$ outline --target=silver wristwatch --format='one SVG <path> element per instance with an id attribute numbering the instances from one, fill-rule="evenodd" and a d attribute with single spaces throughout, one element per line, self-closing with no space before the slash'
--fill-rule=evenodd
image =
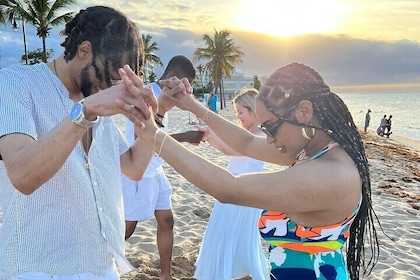
<path id="1" fill-rule="evenodd" d="M 70 118 L 72 122 L 78 125 L 87 129 L 93 127 L 96 122 L 97 124 L 98 118 L 92 121 L 86 119 L 84 114 L 84 110 L 83 99 L 79 102 L 74 104 L 74 105 L 70 113 Z"/>

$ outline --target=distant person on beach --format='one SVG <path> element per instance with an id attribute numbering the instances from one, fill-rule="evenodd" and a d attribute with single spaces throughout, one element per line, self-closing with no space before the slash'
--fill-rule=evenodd
<path id="1" fill-rule="evenodd" d="M 265 255 L 262 248 L 260 235 L 256 226 L 262 209 L 223 203 L 216 201 L 213 208 L 201 245 L 196 264 L 196 270 L 193 278 L 200 280 L 212 280 L 216 279 L 225 280 L 235 279 L 251 275 L 253 279 L 269 279 L 268 268 Z M 261 172 L 264 167 L 264 162 L 259 160 L 243 156 L 226 144 L 208 127 L 198 128 L 206 134 L 203 140 L 230 157 L 228 166 L 228 170 L 235 175 L 253 172 Z M 234 109 L 237 113 L 241 126 L 256 135 L 265 135 L 258 127 L 255 112 L 257 90 L 244 88 L 233 100 Z"/>
<path id="2" fill-rule="evenodd" d="M 367 131 L 368 126 L 369 128 L 370 119 L 371 119 L 370 115 L 371 111 L 369 108 L 365 116 L 365 121 L 364 130 L 365 134 Z"/>
<path id="3" fill-rule="evenodd" d="M 222 202 L 264 209 L 259 221 L 259 229 L 262 236 L 269 245 L 268 251 L 271 279 L 358 279 L 369 273 L 378 260 L 379 249 L 374 221 L 376 217 L 372 205 L 368 163 L 361 137 L 346 105 L 324 82 L 321 76 L 313 69 L 298 63 L 292 63 L 276 70 L 261 87 L 256 106 L 257 118 L 266 138 L 251 133 L 205 108 L 182 88 L 185 81 L 161 81 L 170 89 L 167 93 L 175 97 L 176 106 L 187 110 L 200 117 L 224 142 L 242 155 L 291 167 L 283 171 L 235 175 L 192 152 L 158 129 L 152 118 L 144 120 L 144 126 L 138 128 L 139 135 L 151 149 L 158 151 L 162 158 L 193 184 Z M 136 84 L 135 80 L 124 79 L 125 84 L 130 90 Z M 342 254 L 343 246 L 347 253 L 346 259 Z M 370 251 L 366 254 L 370 259 L 365 262 L 365 250 Z"/>
<path id="4" fill-rule="evenodd" d="M 143 47 L 138 29 L 125 15 L 111 8 L 99 6 L 82 9 L 61 31 L 65 38 L 63 43 L 64 53 L 52 62 L 0 69 L 0 156 L 0 202 L 3 212 L 3 224 L 0 230 L 0 279 L 65 279 L 114 280 L 119 279 L 119 272 L 126 273 L 133 268 L 125 257 L 124 224 L 120 171 L 136 180 L 142 164 L 139 149 L 142 144 L 138 140 L 130 147 L 110 116 L 121 113 L 138 125 L 142 112 L 149 118 L 148 103 L 157 110 L 157 103 L 151 90 L 144 88 L 127 90 L 121 82 L 122 73 L 136 77 L 144 63 Z"/>
<path id="5" fill-rule="evenodd" d="M 205 105 L 208 106 L 208 101 L 210 97 L 210 93 L 205 93 L 204 96 L 204 100 L 203 100 Z"/>
<path id="6" fill-rule="evenodd" d="M 384 133 L 389 139 L 389 135 L 393 133 L 391 132 L 392 120 L 392 115 L 390 115 L 386 121 L 385 133 Z"/>
<path id="7" fill-rule="evenodd" d="M 123 188 L 125 216 L 126 224 L 126 233 L 125 238 L 128 239 L 134 232 L 138 222 L 149 219 L 154 216 L 157 222 L 157 244 L 160 258 L 161 280 L 166 280 L 171 279 L 171 261 L 173 245 L 173 229 L 174 223 L 173 214 L 171 208 L 171 196 L 172 190 L 169 182 L 163 171 L 163 159 L 146 146 L 143 147 L 142 159 L 147 167 L 141 170 L 143 174 L 141 181 L 134 181 L 123 175 L 121 179 Z M 185 78 L 191 83 L 195 77 L 195 70 L 190 60 L 184 56 L 179 55 L 172 58 L 169 62 L 160 80 L 168 79 L 175 76 L 179 79 Z M 146 85 L 152 89 L 159 103 L 157 117 L 161 125 L 162 131 L 167 132 L 168 126 L 168 115 L 166 112 L 172 108 L 165 103 L 165 96 L 161 95 L 161 86 L 158 81 Z M 171 135 L 181 142 L 188 142 L 196 144 L 200 143 L 203 136 L 195 131 Z M 125 133 L 129 143 L 133 143 L 136 138 L 134 125 L 131 121 L 127 120 Z"/>
<path id="8" fill-rule="evenodd" d="M 217 108 L 217 104 L 218 98 L 216 94 L 215 94 L 213 90 L 210 94 L 208 101 L 208 108 L 212 111 L 216 113 L 218 112 Z"/>
<path id="9" fill-rule="evenodd" d="M 389 137 L 392 133 L 391 130 L 392 120 L 392 116 L 391 114 L 387 120 L 386 115 L 384 115 L 384 116 L 381 120 L 380 125 L 377 130 L 377 134 L 381 136 L 387 136 L 389 139 Z"/>
<path id="10" fill-rule="evenodd" d="M 385 130 L 387 126 L 387 120 L 386 115 L 384 115 L 380 122 L 380 125 L 377 130 L 377 134 L 381 136 L 384 136 Z"/>

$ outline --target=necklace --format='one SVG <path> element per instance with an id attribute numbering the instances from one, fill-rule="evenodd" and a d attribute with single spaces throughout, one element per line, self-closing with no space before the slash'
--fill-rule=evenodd
<path id="1" fill-rule="evenodd" d="M 81 140 L 80 141 L 84 155 L 85 160 L 84 167 L 87 170 L 89 170 L 88 153 L 91 145 L 92 139 L 92 128 L 89 128 L 83 136 Z"/>
<path id="2" fill-rule="evenodd" d="M 53 63 L 54 71 L 57 77 L 60 79 L 60 78 L 57 71 L 56 65 L 56 61 L 54 58 Z"/>
<path id="3" fill-rule="evenodd" d="M 291 165 L 289 166 L 291 167 L 300 162 L 307 160 L 311 160 L 316 158 L 322 155 L 330 150 L 335 148 L 339 146 L 339 144 L 333 141 L 331 141 L 328 145 L 321 150 L 316 153 L 310 157 L 306 157 L 306 155 L 305 150 L 302 150 L 297 156 L 295 162 Z"/>

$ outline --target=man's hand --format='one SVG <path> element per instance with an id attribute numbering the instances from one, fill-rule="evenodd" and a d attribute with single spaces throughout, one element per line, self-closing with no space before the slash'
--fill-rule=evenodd
<path id="1" fill-rule="evenodd" d="M 200 131 L 190 130 L 192 131 L 187 131 L 182 133 L 172 134 L 170 135 L 179 142 L 186 142 L 196 146 L 202 141 L 204 133 Z"/>
<path id="2" fill-rule="evenodd" d="M 209 138 L 210 132 L 211 132 L 209 127 L 207 126 L 201 126 L 195 125 L 197 126 L 193 126 L 196 130 L 203 133 L 203 136 L 201 141 L 207 141 L 208 136 Z"/>

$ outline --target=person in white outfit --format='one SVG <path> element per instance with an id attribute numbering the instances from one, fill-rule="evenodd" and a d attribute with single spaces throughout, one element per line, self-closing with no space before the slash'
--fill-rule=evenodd
<path id="1" fill-rule="evenodd" d="M 223 203 L 216 201 L 208 223 L 206 231 L 202 241 L 196 264 L 195 278 L 201 280 L 229 280 L 233 278 L 240 278 L 246 276 L 250 276 L 255 280 L 269 279 L 269 270 L 265 255 L 262 249 L 260 236 L 257 225 L 262 209 Z M 212 131 L 207 127 L 202 127 L 198 130 L 205 132 L 204 140 L 217 149 L 230 157 L 228 169 L 233 175 L 262 171 L 265 162 L 244 156 L 234 150 L 226 144 Z M 252 88 L 244 88 L 233 100 L 234 107 L 241 125 L 255 135 L 265 135 L 258 127 L 255 112 L 255 98 L 258 91 Z"/>
<path id="2" fill-rule="evenodd" d="M 171 261 L 173 242 L 173 229 L 174 221 L 171 206 L 171 196 L 172 190 L 169 182 L 164 173 L 162 165 L 164 161 L 159 156 L 148 149 L 143 152 L 149 156 L 144 156 L 143 160 L 147 161 L 150 160 L 140 181 L 134 181 L 123 175 L 122 180 L 124 203 L 126 226 L 126 240 L 132 235 L 137 225 L 138 221 L 143 221 L 155 216 L 157 223 L 157 242 L 160 258 L 161 280 L 166 280 L 171 279 Z M 179 55 L 172 58 L 169 62 L 160 80 L 169 78 L 174 76 L 180 79 L 185 78 L 191 83 L 195 76 L 195 70 L 190 60 L 184 56 Z M 168 124 L 168 117 L 166 112 L 173 107 L 165 107 L 164 96 L 160 96 L 161 88 L 158 81 L 151 83 L 146 86 L 151 88 L 159 102 L 157 120 L 164 132 L 167 132 Z M 194 144 L 200 143 L 203 134 L 196 131 L 189 131 L 184 133 L 172 134 L 174 138 L 181 142 L 188 142 Z M 135 142 L 136 137 L 134 131 L 134 126 L 132 122 L 127 119 L 125 135 L 129 143 Z"/>

